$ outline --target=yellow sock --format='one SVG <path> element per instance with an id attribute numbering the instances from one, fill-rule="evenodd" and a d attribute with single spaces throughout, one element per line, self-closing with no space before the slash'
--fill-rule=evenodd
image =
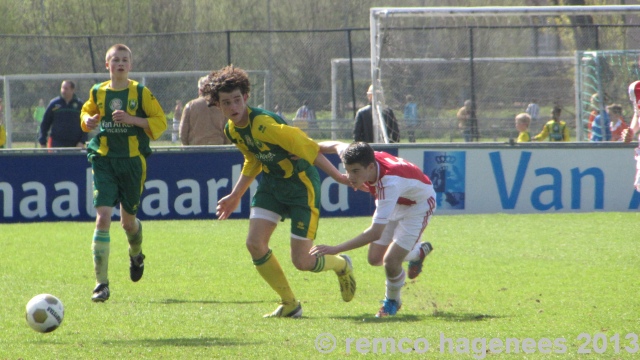
<path id="1" fill-rule="evenodd" d="M 276 291 L 284 303 L 289 304 L 295 303 L 295 297 L 290 287 L 282 269 L 276 257 L 272 254 L 272 250 L 269 250 L 266 255 L 259 259 L 253 261 L 254 264 L 257 270 L 264 279 L 271 287 L 275 291 Z"/>
<path id="2" fill-rule="evenodd" d="M 92 249 L 95 274 L 97 283 L 108 284 L 108 267 L 110 248 L 110 239 L 108 231 L 102 231 L 96 230 L 94 233 L 94 238 L 92 244 Z"/>
<path id="3" fill-rule="evenodd" d="M 325 271 L 332 270 L 336 272 L 341 272 L 345 270 L 346 266 L 346 261 L 343 257 L 336 255 L 323 255 L 316 258 L 316 266 L 310 271 L 315 272 L 320 272 Z"/>
<path id="4" fill-rule="evenodd" d="M 133 234 L 126 233 L 129 245 L 129 255 L 133 257 L 137 256 L 141 253 L 142 233 L 142 225 L 139 219 L 135 219 L 139 226 L 137 232 Z"/>

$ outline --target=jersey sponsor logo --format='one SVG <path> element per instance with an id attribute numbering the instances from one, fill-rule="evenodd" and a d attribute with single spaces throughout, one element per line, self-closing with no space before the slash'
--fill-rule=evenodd
<path id="1" fill-rule="evenodd" d="M 121 110 L 122 108 L 122 103 L 121 99 L 115 98 L 111 100 L 109 104 L 109 109 L 112 111 Z"/>
<path id="2" fill-rule="evenodd" d="M 247 134 L 244 138 L 245 143 L 249 146 L 254 146 L 254 143 L 252 139 Z"/>
<path id="3" fill-rule="evenodd" d="M 268 152 L 270 153 L 256 153 L 255 155 L 258 160 L 263 163 L 269 163 L 273 162 L 275 158 L 275 154 Z"/>
<path id="4" fill-rule="evenodd" d="M 296 225 L 297 229 L 304 230 L 306 229 L 306 227 L 304 223 L 305 222 L 300 221 L 296 223 L 298 224 Z"/>

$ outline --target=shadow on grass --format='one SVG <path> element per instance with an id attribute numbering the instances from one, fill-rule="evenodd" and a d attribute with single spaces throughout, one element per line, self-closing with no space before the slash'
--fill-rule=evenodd
<path id="1" fill-rule="evenodd" d="M 208 300 L 193 300 L 171 299 L 164 299 L 157 301 L 150 301 L 150 303 L 167 304 L 184 304 L 188 303 L 207 304 L 250 304 L 263 303 L 267 303 L 270 301 L 230 301 Z"/>
<path id="2" fill-rule="evenodd" d="M 330 317 L 331 319 L 346 320 L 350 320 L 360 324 L 367 323 L 374 323 L 379 322 L 383 323 L 396 322 L 414 322 L 423 321 L 429 317 L 425 315 L 405 314 L 399 314 L 395 316 L 388 317 L 382 318 L 376 318 L 373 314 L 369 313 L 365 313 L 360 315 L 344 316 L 338 316 Z"/>
<path id="3" fill-rule="evenodd" d="M 498 316 L 490 315 L 486 314 L 466 313 L 453 313 L 451 312 L 435 311 L 431 317 L 447 321 L 458 322 L 465 322 L 484 321 L 488 319 L 501 318 Z"/>
<path id="4" fill-rule="evenodd" d="M 114 344 L 126 346 L 147 346 L 162 347 L 166 346 L 181 347 L 212 347 L 235 346 L 258 345 L 261 343 L 255 342 L 250 342 L 232 339 L 224 338 L 202 337 L 204 338 L 178 338 L 156 339 L 119 340 L 113 341 L 104 341 L 103 345 L 112 345 Z"/>
<path id="5" fill-rule="evenodd" d="M 374 323 L 378 322 L 382 323 L 397 322 L 417 322 L 435 318 L 447 321 L 456 322 L 465 322 L 484 321 L 488 319 L 501 318 L 497 316 L 485 314 L 465 313 L 457 313 L 437 311 L 430 315 L 402 314 L 398 313 L 397 315 L 383 318 L 377 318 L 369 313 L 359 315 L 345 316 L 339 316 L 331 317 L 331 319 L 344 320 L 350 320 L 360 324 L 367 323 Z"/>

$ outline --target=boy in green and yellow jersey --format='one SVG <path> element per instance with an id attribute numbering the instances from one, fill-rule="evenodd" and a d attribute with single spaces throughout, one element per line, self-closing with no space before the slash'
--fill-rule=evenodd
<path id="1" fill-rule="evenodd" d="M 279 263 L 269 246 L 270 238 L 280 220 L 291 217 L 290 245 L 292 261 L 296 268 L 303 271 L 319 272 L 333 270 L 338 276 L 343 300 L 348 302 L 354 297 L 356 286 L 351 260 L 347 255 L 325 255 L 317 257 L 309 254 L 315 238 L 319 220 L 320 192 L 320 180 L 316 165 L 341 184 L 349 185 L 348 180 L 319 151 L 319 145 L 307 136 L 301 129 L 290 126 L 276 114 L 246 105 L 250 90 L 250 83 L 246 72 L 241 69 L 228 66 L 210 74 L 200 90 L 210 104 L 219 107 L 228 120 L 225 129 L 225 134 L 243 154 L 245 159 L 241 175 L 230 194 L 219 200 L 216 214 L 220 220 L 228 218 L 237 207 L 243 195 L 258 174 L 263 173 L 251 205 L 249 228 L 246 244 L 256 269 L 264 279 L 281 298 L 281 303 L 274 312 L 264 317 L 299 317 L 303 314 L 300 302 L 295 296 Z"/>
<path id="2" fill-rule="evenodd" d="M 570 141 L 569 129 L 564 121 L 560 120 L 560 117 L 562 112 L 562 108 L 558 106 L 554 106 L 551 113 L 552 119 L 547 122 L 543 127 L 541 132 L 537 135 L 532 138 L 532 141 L 562 141 L 566 142 Z"/>
<path id="3" fill-rule="evenodd" d="M 93 291 L 92 302 L 105 302 L 110 296 L 108 273 L 108 266 L 110 247 L 110 237 L 109 232 L 113 207 L 120 202 L 120 223 L 128 238 L 130 262 L 130 279 L 135 282 L 142 277 L 144 269 L 144 256 L 141 249 L 142 237 L 142 224 L 136 217 L 146 176 L 146 157 L 151 154 L 150 139 L 157 140 L 167 127 L 164 111 L 149 89 L 135 81 L 129 79 L 128 75 L 132 67 L 132 54 L 130 49 L 122 44 L 115 44 L 106 52 L 106 68 L 110 74 L 110 80 L 93 86 L 81 112 L 81 124 L 83 131 L 88 132 L 98 127 L 100 131 L 90 142 L 87 148 L 88 158 L 92 165 L 94 194 L 93 202 L 97 212 L 96 225 L 93 237 L 92 248 L 97 285 Z"/>

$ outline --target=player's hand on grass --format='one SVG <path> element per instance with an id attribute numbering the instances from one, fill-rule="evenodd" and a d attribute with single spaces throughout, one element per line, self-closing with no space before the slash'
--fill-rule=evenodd
<path id="1" fill-rule="evenodd" d="M 316 245 L 311 248 L 309 253 L 314 256 L 331 255 L 335 255 L 339 253 L 337 250 L 335 246 L 321 245 Z"/>
<path id="2" fill-rule="evenodd" d="M 216 215 L 220 221 L 228 218 L 234 210 L 238 207 L 241 197 L 235 197 L 230 194 L 224 197 L 218 201 Z"/>

